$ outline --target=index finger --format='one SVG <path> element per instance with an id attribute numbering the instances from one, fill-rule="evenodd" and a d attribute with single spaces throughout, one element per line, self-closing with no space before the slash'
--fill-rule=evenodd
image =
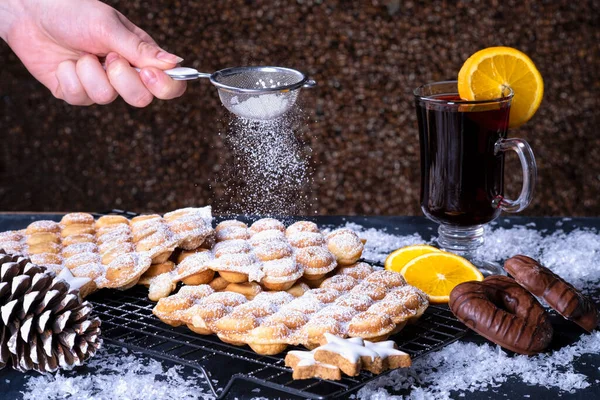
<path id="1" fill-rule="evenodd" d="M 152 67 L 145 67 L 140 70 L 140 76 L 147 89 L 157 98 L 165 100 L 173 99 L 182 96 L 187 87 L 186 81 L 177 81 L 168 76 L 165 72 L 158 68 Z"/>

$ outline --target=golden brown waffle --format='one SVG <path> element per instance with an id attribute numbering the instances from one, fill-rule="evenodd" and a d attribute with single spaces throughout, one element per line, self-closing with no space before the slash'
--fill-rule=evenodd
<path id="1" fill-rule="evenodd" d="M 348 260 L 348 250 L 342 246 L 332 246 L 336 253 L 328 249 L 328 242 L 315 223 L 307 221 L 300 221 L 291 225 L 286 229 L 282 222 L 271 218 L 265 218 L 255 222 L 249 227 L 240 221 L 232 220 L 222 222 L 216 226 L 216 244 L 213 250 L 214 261 L 209 263 L 208 267 L 218 272 L 225 279 L 233 283 L 252 281 L 260 282 L 266 288 L 272 290 L 288 290 L 301 276 L 306 280 L 319 280 L 337 267 L 337 259 Z M 361 246 L 349 257 L 354 257 L 355 263 L 362 255 L 362 243 L 356 234 L 348 229 L 343 240 L 352 235 Z"/>
<path id="2" fill-rule="evenodd" d="M 329 333 L 342 337 L 359 337 L 373 341 L 383 340 L 403 328 L 408 321 L 419 318 L 429 305 L 425 294 L 405 282 L 401 275 L 386 270 L 368 271 L 364 263 L 342 268 L 341 273 L 325 280 L 320 288 L 308 290 L 298 297 L 286 292 L 261 292 L 250 301 L 241 293 L 229 292 L 216 292 L 208 285 L 184 286 L 177 294 L 161 299 L 153 309 L 153 313 L 164 322 L 174 326 L 185 324 L 192 330 L 201 334 L 215 333 L 225 342 L 238 345 L 247 344 L 258 354 L 277 354 L 288 346 L 301 344 L 310 349 L 325 343 L 324 334 Z"/>
<path id="3" fill-rule="evenodd" d="M 149 287 L 149 299 L 153 301 L 157 301 L 161 298 L 168 296 L 175 289 L 178 282 L 182 282 L 187 285 L 194 285 L 205 284 L 211 282 L 216 273 L 207 266 L 209 262 L 213 260 L 212 252 L 204 248 L 199 248 L 195 250 L 181 252 L 177 258 L 178 264 L 176 265 L 170 261 L 163 263 L 154 265 L 143 275 L 138 283 Z"/>
<path id="4" fill-rule="evenodd" d="M 256 221 L 249 229 L 244 223 L 234 220 L 221 222 L 216 228 L 216 243 L 213 249 L 214 260 L 209 263 L 209 267 L 219 273 L 221 277 L 232 283 L 241 283 L 251 281 L 260 282 L 267 288 L 273 290 L 285 290 L 292 286 L 303 274 L 304 270 L 294 257 L 295 250 L 286 238 L 284 225 L 278 220 L 267 218 Z M 330 261 L 331 269 L 335 268 L 335 261 L 332 256 Z"/>
<path id="5" fill-rule="evenodd" d="M 199 247 L 212 232 L 212 219 L 210 207 L 203 208 L 187 208 L 168 213 L 162 217 L 158 215 L 147 215 L 136 217 L 130 220 L 122 216 L 108 215 L 95 220 L 92 215 L 85 213 L 72 213 L 65 215 L 59 223 L 52 221 L 35 221 L 24 230 L 7 232 L 0 234 L 0 247 L 11 253 L 21 254 L 31 257 L 32 261 L 57 272 L 66 267 L 77 277 L 87 277 L 92 279 L 98 288 L 116 288 L 123 289 L 133 286 L 144 272 L 153 264 L 165 262 L 177 247 L 188 249 Z"/>
<path id="6" fill-rule="evenodd" d="M 357 262 L 361 256 L 364 248 L 364 244 L 360 239 L 355 232 L 346 228 L 331 231 L 327 236 L 327 247 L 336 257 L 338 265 L 343 266 L 351 265 Z"/>
<path id="7" fill-rule="evenodd" d="M 363 244 L 353 231 L 346 229 L 334 231 L 325 237 L 314 222 L 299 221 L 286 228 L 281 221 L 271 218 L 265 218 L 256 221 L 249 227 L 241 221 L 229 220 L 221 222 L 215 229 L 215 245 L 211 250 L 185 251 L 181 253 L 176 268 L 161 275 L 149 273 L 150 280 L 143 279 L 142 283 L 147 283 L 150 288 L 150 299 L 155 301 L 170 294 L 178 281 L 191 285 L 205 284 L 211 282 L 216 271 L 223 280 L 214 284 L 229 291 L 237 291 L 252 297 L 264 290 L 289 290 L 300 278 L 312 287 L 318 287 L 328 274 L 335 269 L 339 260 L 345 265 L 356 263 L 362 254 Z"/>

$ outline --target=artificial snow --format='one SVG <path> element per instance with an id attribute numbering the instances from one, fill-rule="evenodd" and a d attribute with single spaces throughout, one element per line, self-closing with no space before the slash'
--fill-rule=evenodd
<path id="1" fill-rule="evenodd" d="M 77 399 L 110 400 L 116 399 L 131 400 L 142 400 L 159 399 L 163 400 L 196 399 L 210 399 L 215 397 L 209 395 L 203 375 L 193 370 L 192 376 L 184 377 L 182 373 L 184 367 L 178 365 L 171 367 L 164 366 L 160 361 L 131 353 L 125 349 L 110 345 L 106 345 L 87 363 L 85 368 L 31 377 L 27 382 L 23 395 L 23 400 L 56 399 L 73 398 Z"/>
<path id="2" fill-rule="evenodd" d="M 504 228 L 498 228 L 486 231 L 485 243 L 476 251 L 476 255 L 485 260 L 502 263 L 507 259 L 518 254 L 523 254 L 538 260 L 544 265 L 576 287 L 585 291 L 593 291 L 600 282 L 600 235 L 597 231 L 589 229 L 578 229 L 569 233 L 559 230 L 551 234 L 546 234 L 528 226 L 516 226 L 510 229 Z M 343 226 L 358 231 L 360 237 L 367 240 L 363 254 L 363 258 L 370 261 L 383 262 L 389 253 L 394 250 L 409 245 L 427 243 L 419 234 L 404 236 L 398 236 L 385 231 L 369 228 L 365 228 L 358 224 L 350 222 Z"/>
<path id="3" fill-rule="evenodd" d="M 600 235 L 596 231 L 588 229 L 578 229 L 569 233 L 559 230 L 549 235 L 539 231 L 522 226 L 518 226 L 510 229 L 499 228 L 487 233 L 484 245 L 477 250 L 477 254 L 485 259 L 501 262 L 517 254 L 523 254 L 538 260 L 545 266 L 576 287 L 588 291 L 595 289 L 600 281 Z"/>
<path id="4" fill-rule="evenodd" d="M 438 351 L 417 359 L 410 369 L 397 370 L 369 384 L 358 392 L 358 398 L 371 399 L 387 399 L 392 397 L 386 389 L 399 390 L 412 388 L 410 398 L 424 398 L 449 399 L 452 392 L 470 392 L 497 387 L 512 377 L 519 379 L 528 384 L 556 388 L 562 391 L 571 393 L 590 386 L 589 378 L 576 372 L 573 367 L 573 361 L 583 354 L 600 354 L 600 332 L 597 331 L 589 335 L 585 335 L 576 343 L 551 353 L 530 357 L 521 355 L 509 356 L 498 346 L 491 344 L 478 345 L 473 343 L 456 342 Z"/>

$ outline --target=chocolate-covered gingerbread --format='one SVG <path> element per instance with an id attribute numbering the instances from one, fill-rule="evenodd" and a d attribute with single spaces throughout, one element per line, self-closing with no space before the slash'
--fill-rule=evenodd
<path id="1" fill-rule="evenodd" d="M 522 255 L 517 255 L 507 260 L 504 265 L 504 269 L 513 276 L 518 283 L 535 295 L 541 298 L 560 314 L 564 317 L 576 323 L 589 332 L 595 329 L 598 324 L 598 311 L 594 303 L 571 285 L 535 260 L 529 257 Z"/>
<path id="2" fill-rule="evenodd" d="M 533 355 L 540 352 L 547 348 L 551 341 L 553 332 L 548 316 L 544 309 L 530 293 L 511 278 L 502 276 L 492 276 L 485 278 L 482 282 L 474 281 L 467 282 L 457 285 L 450 294 L 449 305 L 452 311 L 460 321 L 481 335 L 505 348 L 521 354 Z"/>

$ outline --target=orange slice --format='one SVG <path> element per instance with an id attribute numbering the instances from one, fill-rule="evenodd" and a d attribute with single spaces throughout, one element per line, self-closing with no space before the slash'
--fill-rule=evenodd
<path id="1" fill-rule="evenodd" d="M 445 252 L 435 252 L 419 256 L 406 264 L 401 272 L 408 283 L 424 291 L 429 296 L 431 303 L 448 303 L 450 293 L 455 286 L 466 281 L 483 281 L 483 276 L 479 270 L 467 260 L 457 255 Z"/>
<path id="2" fill-rule="evenodd" d="M 532 117 L 540 106 L 544 92 L 544 86 L 542 77 L 532 60 L 524 53 L 516 49 L 508 47 L 490 47 L 477 52 L 467 59 L 460 71 L 458 77 L 458 89 L 460 97 L 465 100 L 488 100 L 501 98 L 506 87 L 513 89 L 514 95 L 511 106 L 509 125 L 512 128 L 522 125 Z"/>
<path id="3" fill-rule="evenodd" d="M 434 252 L 440 252 L 441 250 L 431 246 L 423 244 L 418 245 L 413 245 L 404 247 L 396 250 L 389 254 L 384 263 L 385 269 L 394 272 L 400 272 L 408 262 L 419 256 Z"/>

